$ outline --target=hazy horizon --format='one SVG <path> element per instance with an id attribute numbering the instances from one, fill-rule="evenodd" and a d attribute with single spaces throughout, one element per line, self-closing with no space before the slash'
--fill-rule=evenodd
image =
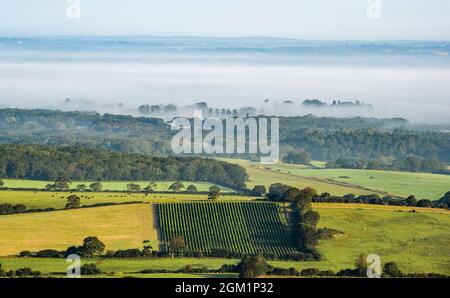
<path id="1" fill-rule="evenodd" d="M 450 58 L 450 42 L 326 42 L 257 38 L 253 39 L 162 37 L 128 38 L 81 37 L 77 38 L 0 38 L 0 106 L 6 107 L 43 108 L 65 108 L 60 104 L 67 98 L 93 105 L 82 104 L 80 108 L 114 112 L 110 107 L 120 102 L 128 109 L 119 112 L 136 110 L 140 104 L 174 103 L 184 105 L 205 101 L 218 108 L 236 108 L 250 106 L 265 108 L 264 101 L 268 99 L 274 104 L 267 113 L 275 112 L 284 115 L 300 115 L 312 112 L 317 115 L 340 116 L 403 117 L 415 122 L 434 123 L 448 123 L 450 111 Z M 357 100 L 374 105 L 374 110 L 308 110 L 301 106 L 285 109 L 276 105 L 288 99 L 299 104 L 304 100 L 316 98 L 329 102 L 334 100 L 351 101 Z"/>

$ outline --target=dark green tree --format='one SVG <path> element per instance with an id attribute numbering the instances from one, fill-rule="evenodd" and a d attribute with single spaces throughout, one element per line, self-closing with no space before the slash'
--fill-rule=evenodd
<path id="1" fill-rule="evenodd" d="M 76 195 L 71 195 L 67 197 L 67 202 L 65 206 L 65 209 L 71 209 L 80 208 L 81 204 L 80 197 L 79 197 Z"/>
<path id="2" fill-rule="evenodd" d="M 260 255 L 249 255 L 243 257 L 240 262 L 237 266 L 241 278 L 253 278 L 261 276 L 266 274 L 272 270 L 273 268 L 269 265 L 264 257 Z"/>
<path id="3" fill-rule="evenodd" d="M 171 253 L 173 258 L 174 254 L 180 256 L 184 254 L 186 250 L 186 244 L 183 236 L 175 236 L 169 240 L 169 250 Z"/>
<path id="4" fill-rule="evenodd" d="M 100 241 L 97 237 L 93 236 L 92 236 L 85 238 L 83 241 L 82 252 L 83 250 L 83 256 L 86 257 L 90 258 L 94 256 L 99 255 L 104 252 L 105 247 L 104 243 Z"/>
<path id="5" fill-rule="evenodd" d="M 169 190 L 172 190 L 174 192 L 179 192 L 183 187 L 184 189 L 184 184 L 182 182 L 178 181 L 176 182 L 175 182 L 169 186 Z"/>
<path id="6" fill-rule="evenodd" d="M 257 196 L 264 196 L 266 194 L 266 190 L 267 191 L 265 186 L 263 185 L 255 185 L 252 190 L 252 192 L 251 190 L 252 195 Z"/>
<path id="7" fill-rule="evenodd" d="M 187 191 L 191 193 L 195 193 L 199 191 L 198 190 L 196 186 L 191 184 L 192 185 L 189 185 L 186 189 Z"/>
<path id="8" fill-rule="evenodd" d="M 388 277 L 401 277 L 402 275 L 402 273 L 398 266 L 395 262 L 387 262 L 383 267 L 383 274 Z"/>
<path id="9" fill-rule="evenodd" d="M 95 192 L 99 192 L 102 191 L 103 185 L 99 182 L 93 182 L 95 183 L 91 183 L 89 186 L 90 189 Z"/>

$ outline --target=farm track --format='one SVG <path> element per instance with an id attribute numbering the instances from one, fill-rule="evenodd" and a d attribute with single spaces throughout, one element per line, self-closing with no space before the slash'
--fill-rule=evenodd
<path id="1" fill-rule="evenodd" d="M 287 171 L 277 170 L 265 167 L 259 167 L 255 166 L 255 168 L 260 170 L 273 172 L 274 173 L 283 174 L 295 177 L 306 179 L 312 181 L 316 181 L 318 182 L 330 184 L 338 186 L 347 187 L 352 189 L 356 189 L 360 190 L 373 192 L 374 194 L 378 194 L 383 196 L 387 196 L 400 197 L 400 196 L 386 192 L 361 186 L 359 185 L 343 182 L 338 181 L 328 178 L 329 179 L 324 178 L 312 177 L 305 176 L 291 173 Z"/>
<path id="2" fill-rule="evenodd" d="M 162 248 L 162 241 L 159 216 L 159 211 L 158 204 L 155 204 L 151 203 L 150 205 L 152 217 L 152 227 L 156 232 L 156 239 L 158 243 L 158 250 L 161 250 Z"/>

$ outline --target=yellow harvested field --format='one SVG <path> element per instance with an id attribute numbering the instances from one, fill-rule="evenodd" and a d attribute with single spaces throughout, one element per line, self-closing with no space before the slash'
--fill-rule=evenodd
<path id="1" fill-rule="evenodd" d="M 34 251 L 49 249 L 65 250 L 70 245 L 81 245 L 84 238 L 90 236 L 97 236 L 106 246 L 106 250 L 112 250 L 132 248 L 143 248 L 143 240 L 149 240 L 153 247 L 157 240 L 157 231 L 153 227 L 151 204 L 137 204 L 135 205 L 125 205 L 46 212 L 0 216 L 0 256 L 13 255 L 25 250 Z"/>

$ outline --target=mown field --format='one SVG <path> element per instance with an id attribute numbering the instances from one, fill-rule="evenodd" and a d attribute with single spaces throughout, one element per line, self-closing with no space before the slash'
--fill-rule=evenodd
<path id="1" fill-rule="evenodd" d="M 272 253 L 276 255 L 282 255 L 296 251 L 287 227 L 286 220 L 279 204 L 268 202 L 204 202 L 202 203 L 167 203 L 158 205 L 159 221 L 162 235 L 161 240 L 167 243 L 174 237 L 183 236 L 189 250 L 209 253 L 215 249 L 224 249 L 228 251 L 244 253 Z M 169 250 L 168 245 L 164 249 Z"/>
<path id="2" fill-rule="evenodd" d="M 330 227 L 344 232 L 346 236 L 331 240 L 321 240 L 318 247 L 323 256 L 323 260 L 316 262 L 297 262 L 271 261 L 273 265 L 285 268 L 293 267 L 300 269 L 312 267 L 337 271 L 343 268 L 350 268 L 358 255 L 363 253 L 380 255 L 382 262 L 394 261 L 398 263 L 401 269 L 406 272 L 435 272 L 450 274 L 450 253 L 449 249 L 450 237 L 450 217 L 449 213 L 437 214 L 425 209 L 415 213 L 405 211 L 401 207 L 387 206 L 382 211 L 371 205 L 348 204 L 347 208 L 337 208 L 332 204 L 314 204 L 313 208 L 320 213 L 319 227 Z M 8 215 L 0 216 L 0 255 L 9 255 L 24 250 L 36 250 L 52 248 L 63 249 L 70 245 L 79 244 L 85 236 L 96 235 L 107 245 L 107 249 L 142 248 L 143 240 L 151 240 L 153 244 L 157 239 L 149 204 L 140 204 L 61 211 L 33 214 Z M 237 263 L 239 260 L 221 259 L 164 258 L 160 259 L 107 260 L 99 261 L 99 266 L 106 272 L 114 272 L 122 274 L 134 273 L 144 269 L 162 269 L 177 270 L 188 264 L 210 268 L 218 268 L 223 264 Z M 64 259 L 3 258 L 0 261 L 6 267 L 28 267 L 45 272 L 64 272 L 67 265 Z"/>
<path id="3" fill-rule="evenodd" d="M 263 165 L 245 160 L 237 160 L 227 159 L 226 161 L 239 164 L 247 169 L 250 176 L 249 187 L 258 184 L 262 184 L 267 186 L 275 182 L 278 182 L 301 188 L 309 186 L 315 189 L 319 192 L 328 192 L 335 195 L 341 195 L 352 193 L 356 195 L 363 194 L 377 193 L 381 195 L 391 195 L 405 197 L 412 194 L 419 198 L 427 198 L 433 200 L 438 199 L 450 190 L 450 175 L 440 175 L 436 174 L 369 170 L 335 169 L 316 168 L 299 165 L 295 165 L 280 163 L 272 165 Z"/>
<path id="4" fill-rule="evenodd" d="M 4 187 L 13 188 L 28 188 L 45 189 L 45 186 L 50 183 L 55 183 L 51 181 L 27 180 L 25 179 L 3 179 L 4 183 L 5 183 Z M 127 184 L 131 183 L 140 185 L 142 189 L 149 185 L 149 181 L 100 181 L 103 187 L 103 191 L 127 191 Z M 216 184 L 207 182 L 203 182 L 181 181 L 186 188 L 190 185 L 195 185 L 198 191 L 208 191 L 209 187 Z M 155 191 L 170 191 L 169 186 L 176 181 L 156 181 L 157 186 Z M 85 184 L 88 188 L 91 183 L 99 181 L 73 181 L 70 183 L 70 187 L 73 188 L 80 184 Z M 221 188 L 221 192 L 225 193 L 234 192 L 230 188 L 219 185 L 217 185 Z"/>
<path id="5" fill-rule="evenodd" d="M 115 250 L 126 248 L 142 248 L 144 240 L 150 240 L 150 243 L 156 246 L 157 242 L 156 230 L 153 229 L 152 216 L 151 210 L 148 204 L 139 204 L 135 205 L 128 205 L 58 211 L 11 215 L 0 215 L 0 256 L 16 254 L 23 250 L 36 251 L 44 249 L 54 249 L 63 250 L 72 245 L 81 245 L 84 238 L 90 236 L 98 236 L 105 244 L 107 249 Z"/>

